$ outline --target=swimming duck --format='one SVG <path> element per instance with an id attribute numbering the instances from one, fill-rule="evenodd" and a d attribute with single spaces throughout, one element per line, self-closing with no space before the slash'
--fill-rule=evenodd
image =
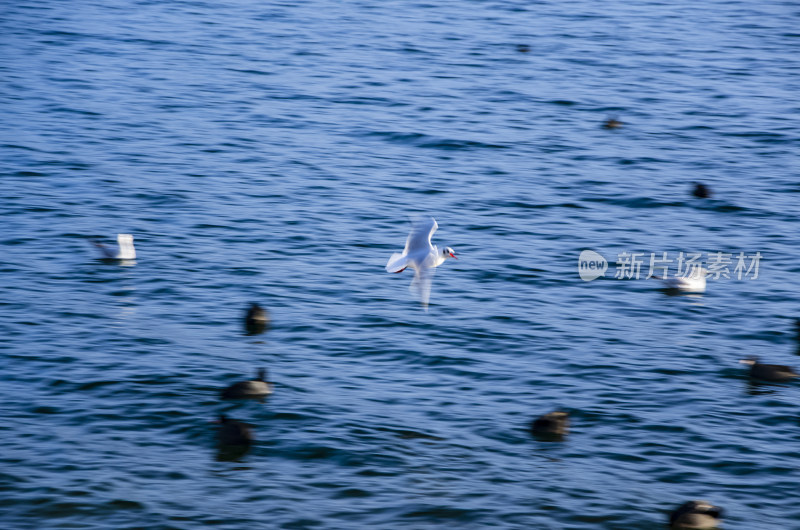
<path id="1" fill-rule="evenodd" d="M 672 529 L 679 530 L 708 530 L 716 528 L 721 522 L 722 509 L 703 500 L 688 501 L 670 514 L 670 524 Z"/>
<path id="2" fill-rule="evenodd" d="M 559 439 L 568 433 L 569 427 L 569 420 L 567 412 L 559 411 L 553 411 L 537 418 L 530 424 L 530 432 L 534 437 L 554 439 Z"/>
<path id="3" fill-rule="evenodd" d="M 767 381 L 789 381 L 800 376 L 800 374 L 796 373 L 793 368 L 785 365 L 767 364 L 759 363 L 757 356 L 752 356 L 746 359 L 740 360 L 740 363 L 750 365 L 749 374 L 751 378 Z"/>
<path id="4" fill-rule="evenodd" d="M 266 310 L 256 303 L 252 303 L 245 316 L 245 328 L 248 335 L 254 335 L 262 333 L 266 330 L 270 322 L 269 314 Z"/>
<path id="5" fill-rule="evenodd" d="M 240 421 L 229 418 L 225 415 L 221 414 L 218 421 L 219 425 L 217 433 L 217 439 L 220 445 L 229 446 L 245 446 L 249 445 L 253 442 L 254 438 L 252 431 L 248 425 Z"/>
<path id="6" fill-rule="evenodd" d="M 221 395 L 221 399 L 252 399 L 263 398 L 269 395 L 273 392 L 273 387 L 272 383 L 266 380 L 267 371 L 263 368 L 259 368 L 256 379 L 237 382 L 222 390 Z"/>
<path id="7" fill-rule="evenodd" d="M 709 187 L 701 183 L 695 183 L 692 193 L 693 196 L 697 198 L 712 198 L 712 192 Z"/>

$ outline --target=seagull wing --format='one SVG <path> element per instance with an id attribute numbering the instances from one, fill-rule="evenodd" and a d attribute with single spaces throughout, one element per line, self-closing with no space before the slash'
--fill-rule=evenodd
<path id="1" fill-rule="evenodd" d="M 409 260 L 408 256 L 404 253 L 393 253 L 389 259 L 386 266 L 386 271 L 393 273 L 399 272 L 408 266 Z"/>
<path id="2" fill-rule="evenodd" d="M 688 287 L 688 282 L 684 278 L 678 277 L 670 277 L 663 280 L 664 284 L 667 288 L 676 289 L 680 289 Z"/>
<path id="3" fill-rule="evenodd" d="M 420 300 L 425 311 L 427 312 L 431 289 L 432 279 L 436 269 L 431 267 L 418 267 L 415 272 L 415 275 L 410 286 L 410 290 L 419 297 Z"/>
<path id="4" fill-rule="evenodd" d="M 434 218 L 430 217 L 415 222 L 414 226 L 407 239 L 406 245 L 404 250 L 404 254 L 417 254 L 423 252 L 427 255 L 430 251 L 432 247 L 431 242 L 431 238 L 433 234 L 437 229 L 438 225 Z"/>
<path id="5" fill-rule="evenodd" d="M 115 258 L 116 254 L 116 248 L 110 248 L 106 245 L 102 243 L 95 241 L 90 242 L 103 254 L 102 258 L 107 259 L 111 259 Z"/>

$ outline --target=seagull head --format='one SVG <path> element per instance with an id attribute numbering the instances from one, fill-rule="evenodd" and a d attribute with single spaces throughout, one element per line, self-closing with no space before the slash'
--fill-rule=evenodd
<path id="1" fill-rule="evenodd" d="M 453 258 L 458 259 L 455 255 L 453 249 L 449 247 L 445 247 L 441 252 L 444 259 Z"/>

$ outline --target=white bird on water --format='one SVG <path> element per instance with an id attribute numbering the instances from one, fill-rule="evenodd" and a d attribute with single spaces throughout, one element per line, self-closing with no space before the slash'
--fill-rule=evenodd
<path id="1" fill-rule="evenodd" d="M 440 251 L 437 247 L 431 244 L 431 237 L 438 227 L 437 222 L 431 217 L 416 222 L 407 239 L 405 247 L 402 253 L 394 253 L 387 262 L 386 271 L 393 273 L 400 273 L 408 267 L 415 269 L 415 275 L 411 284 L 410 289 L 417 292 L 424 308 L 427 311 L 430 294 L 432 278 L 435 268 L 442 264 L 447 258 L 456 258 L 452 248 L 446 247 Z"/>
<path id="2" fill-rule="evenodd" d="M 133 236 L 130 234 L 118 234 L 117 239 L 118 245 L 117 247 L 109 246 L 96 241 L 92 241 L 92 244 L 98 248 L 102 254 L 101 259 L 116 260 L 136 260 L 136 254 L 133 242 Z"/>
<path id="3" fill-rule="evenodd" d="M 662 278 L 657 276 L 652 276 L 657 279 L 662 279 L 665 289 L 675 291 L 700 293 L 705 291 L 706 287 L 706 276 L 710 273 L 704 268 L 695 266 L 687 276 L 681 277 Z"/>

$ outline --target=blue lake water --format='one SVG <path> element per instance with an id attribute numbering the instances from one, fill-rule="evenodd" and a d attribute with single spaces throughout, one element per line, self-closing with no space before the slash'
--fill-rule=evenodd
<path id="1" fill-rule="evenodd" d="M 798 384 L 751 385 L 739 359 L 757 354 L 766 362 L 800 366 L 793 319 L 800 315 L 798 231 L 800 186 L 800 9 L 795 2 L 647 2 L 345 1 L 42 1 L 0 7 L 0 210 L 2 214 L 0 328 L 2 434 L 0 524 L 3 528 L 296 529 L 402 528 L 651 529 L 664 527 L 669 511 L 688 499 L 707 499 L 725 509 L 725 529 L 800 529 L 800 424 Z M 437 269 L 428 313 L 408 290 L 412 272 L 386 274 L 386 259 L 403 248 L 411 216 L 428 214 L 440 223 L 433 243 L 454 248 L 458 257 Z M 668 297 L 647 274 L 651 256 L 730 256 L 729 278 L 710 279 L 704 294 Z M 218 458 L 212 421 L 222 412 L 253 425 L 256 443 L 238 459 Z M 222 403 L 218 391 L 266 366 L 276 390 L 266 402 Z M 563 442 L 535 441 L 526 430 L 532 418 L 558 408 L 570 411 L 571 431 Z M 117 233 L 134 233 L 138 257 L 134 266 L 96 261 L 90 239 L 112 242 Z M 274 325 L 265 335 L 244 336 L 240 318 L 252 300 L 270 309 Z M 606 276 L 587 283 L 578 276 L 578 255 L 590 248 L 610 261 Z M 640 253 L 643 263 L 639 279 L 616 278 L 623 253 Z M 759 268 L 737 280 L 734 270 L 740 252 Z M 698 200 L 689 194 L 694 181 L 707 183 L 714 198 Z M 617 130 L 600 127 L 609 116 L 624 122 Z"/>

